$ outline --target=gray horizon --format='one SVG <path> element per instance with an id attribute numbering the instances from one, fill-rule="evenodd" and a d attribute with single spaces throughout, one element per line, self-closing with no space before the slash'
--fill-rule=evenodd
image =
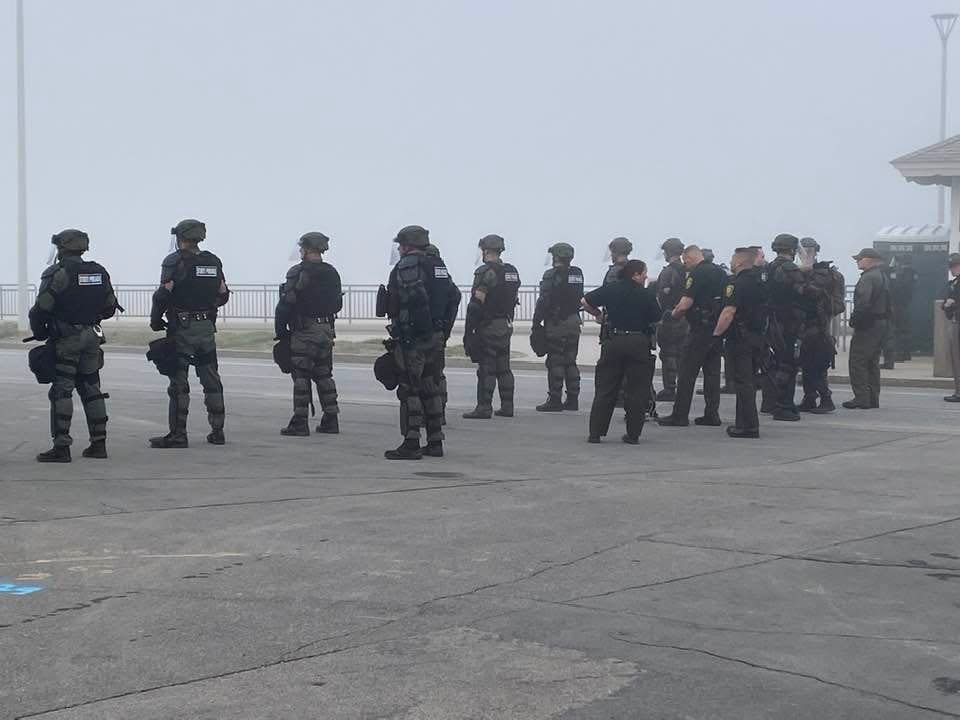
<path id="1" fill-rule="evenodd" d="M 850 256 L 886 225 L 936 222 L 936 189 L 907 184 L 888 161 L 939 139 L 939 41 L 929 14 L 957 10 L 956 1 L 775 3 L 759 0 L 673 4 L 643 1 L 431 0 L 350 3 L 246 0 L 26 1 L 29 240 L 29 280 L 39 281 L 54 231 L 77 226 L 92 235 L 91 257 L 105 263 L 117 284 L 154 283 L 170 242 L 169 228 L 185 216 L 208 223 L 208 247 L 222 257 L 230 283 L 280 283 L 300 234 L 317 229 L 333 238 L 329 258 L 349 283 L 380 283 L 385 277 L 392 237 L 404 224 L 426 225 L 460 285 L 470 282 L 480 236 L 501 233 L 526 285 L 539 281 L 549 244 L 571 242 L 590 283 L 601 279 L 607 242 L 620 234 L 632 239 L 638 257 L 660 268 L 659 244 L 670 235 L 713 249 L 722 260 L 739 244 L 764 244 L 780 232 L 814 236 L 850 280 L 856 273 Z M 9 171 L 0 175 L 0 214 L 10 260 L 0 270 L 0 283 L 16 282 L 16 110 L 13 0 L 0 16 L 5 51 L 0 58 L 0 93 L 9 100 L 0 116 L 0 155 Z M 947 131 L 957 126 L 960 83 L 954 81 Z"/>

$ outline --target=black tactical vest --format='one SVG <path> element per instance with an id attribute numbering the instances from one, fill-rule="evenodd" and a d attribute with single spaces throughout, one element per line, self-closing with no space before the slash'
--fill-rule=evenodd
<path id="1" fill-rule="evenodd" d="M 65 323 L 91 326 L 100 323 L 101 313 L 112 290 L 109 274 L 102 266 L 95 262 L 84 262 L 62 266 L 70 279 L 67 289 L 59 293 L 56 298 L 55 317 Z"/>
<path id="2" fill-rule="evenodd" d="M 571 267 L 554 267 L 553 286 L 550 295 L 550 306 L 548 310 L 549 314 L 558 319 L 566 318 L 578 312 L 581 307 L 581 301 L 584 291 L 584 277 L 581 269 L 572 265 Z"/>
<path id="3" fill-rule="evenodd" d="M 341 285 L 339 275 L 332 266 L 324 262 L 302 262 L 301 267 L 301 283 L 296 292 L 297 299 L 296 310 L 300 316 L 313 318 L 330 317 L 339 312 L 342 307 Z"/>
<path id="4" fill-rule="evenodd" d="M 498 318 L 503 317 L 513 320 L 515 312 L 520 285 L 519 273 L 513 265 L 505 263 L 490 263 L 489 266 L 497 273 L 497 283 L 486 299 L 484 305 L 488 318 Z"/>
<path id="5" fill-rule="evenodd" d="M 792 289 L 787 279 L 786 273 L 781 267 L 791 261 L 785 258 L 777 257 L 767 265 L 767 280 L 770 302 L 774 307 L 781 308 L 789 307 L 797 302 L 797 295 Z"/>
<path id="6" fill-rule="evenodd" d="M 174 276 L 173 305 L 176 310 L 201 311 L 214 309 L 219 295 L 222 278 L 221 260 L 207 250 L 196 254 L 181 253 Z"/>

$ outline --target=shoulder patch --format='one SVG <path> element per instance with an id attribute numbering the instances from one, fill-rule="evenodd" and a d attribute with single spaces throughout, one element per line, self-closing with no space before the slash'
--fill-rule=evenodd
<path id="1" fill-rule="evenodd" d="M 726 287 L 725 292 L 725 297 L 727 298 L 731 298 L 734 294 L 735 290 L 734 285 L 730 284 L 729 283 Z"/>
<path id="2" fill-rule="evenodd" d="M 449 279 L 449 274 L 448 269 L 442 265 L 435 265 L 434 268 L 434 278 L 439 279 Z"/>
<path id="3" fill-rule="evenodd" d="M 689 289 L 693 287 L 694 281 L 694 279 L 692 275 L 691 275 L 686 278 L 685 284 L 685 288 L 689 290 Z"/>

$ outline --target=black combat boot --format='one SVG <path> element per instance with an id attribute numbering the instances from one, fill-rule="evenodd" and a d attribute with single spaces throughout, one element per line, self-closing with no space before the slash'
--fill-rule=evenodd
<path id="1" fill-rule="evenodd" d="M 809 411 L 813 414 L 828 414 L 834 412 L 836 408 L 831 395 L 820 396 L 822 397 L 819 406 Z"/>
<path id="2" fill-rule="evenodd" d="M 774 420 L 792 422 L 799 421 L 801 417 L 798 411 L 784 408 L 779 408 L 774 411 L 772 416 Z"/>
<path id="3" fill-rule="evenodd" d="M 685 427 L 689 425 L 689 421 L 688 418 L 678 418 L 671 414 L 667 416 L 659 418 L 657 421 L 658 425 L 669 427 Z"/>
<path id="4" fill-rule="evenodd" d="M 384 455 L 387 460 L 421 460 L 423 456 L 423 452 L 419 444 L 419 440 L 406 440 L 395 450 L 387 450 Z"/>
<path id="5" fill-rule="evenodd" d="M 285 436 L 306 437 L 310 435 L 310 430 L 306 419 L 294 417 L 292 418 L 287 426 L 281 429 L 281 435 Z"/>
<path id="6" fill-rule="evenodd" d="M 578 395 L 568 393 L 566 400 L 563 404 L 562 409 L 565 411 L 579 411 Z"/>
<path id="7" fill-rule="evenodd" d="M 743 429 L 731 425 L 727 427 L 726 431 L 729 437 L 739 439 L 755 439 L 759 438 L 759 430 Z"/>
<path id="8" fill-rule="evenodd" d="M 150 438 L 149 443 L 152 448 L 161 449 L 183 449 L 189 446 L 188 440 L 186 436 L 175 436 L 171 434 L 158 437 Z"/>
<path id="9" fill-rule="evenodd" d="M 656 394 L 655 400 L 660 401 L 676 401 L 676 391 L 673 389 L 664 388 Z"/>
<path id="10" fill-rule="evenodd" d="M 489 419 L 493 416 L 492 410 L 484 410 L 478 407 L 472 411 L 463 414 L 462 417 L 465 419 Z"/>
<path id="11" fill-rule="evenodd" d="M 950 396 L 946 396 L 942 399 L 946 402 L 951 403 L 960 403 L 960 393 L 956 393 Z"/>
<path id="12" fill-rule="evenodd" d="M 798 410 L 802 412 L 813 412 L 817 407 L 816 396 L 812 395 L 804 395 L 804 396 L 801 402 L 798 406 Z"/>
<path id="13" fill-rule="evenodd" d="M 224 433 L 222 429 L 214 429 L 208 434 L 206 439 L 209 444 L 216 445 L 225 445 L 225 437 Z"/>
<path id="14" fill-rule="evenodd" d="M 561 412 L 564 410 L 564 406 L 559 398 L 548 398 L 546 402 L 535 407 L 537 412 Z"/>
<path id="15" fill-rule="evenodd" d="M 510 418 L 514 418 L 514 409 L 512 405 L 503 405 L 494 413 L 497 417 Z"/>
<path id="16" fill-rule="evenodd" d="M 71 454 L 69 446 L 54 446 L 48 451 L 41 453 L 36 456 L 36 460 L 41 463 L 71 463 Z"/>
<path id="17" fill-rule="evenodd" d="M 425 447 L 421 448 L 422 454 L 425 456 L 436 458 L 440 458 L 444 456 L 444 450 L 442 441 L 430 441 Z"/>
<path id="18" fill-rule="evenodd" d="M 336 414 L 323 413 L 320 423 L 316 428 L 316 433 L 327 434 L 339 434 L 340 430 L 339 425 L 339 416 Z"/>
<path id="19" fill-rule="evenodd" d="M 82 452 L 82 457 L 94 459 L 107 459 L 108 456 L 105 444 L 105 440 L 101 440 L 97 441 L 91 441 L 90 445 Z"/>
<path id="20" fill-rule="evenodd" d="M 624 434 L 622 437 L 622 442 L 626 444 L 635 445 L 639 444 L 639 436 L 632 435 L 628 434 Z"/>
<path id="21" fill-rule="evenodd" d="M 698 426 L 721 426 L 722 422 L 719 415 L 706 415 L 704 416 L 695 418 L 694 423 Z"/>
<path id="22" fill-rule="evenodd" d="M 854 399 L 852 400 L 843 402 L 842 407 L 846 409 L 871 409 L 870 403 L 866 402 L 862 402 L 858 400 Z"/>

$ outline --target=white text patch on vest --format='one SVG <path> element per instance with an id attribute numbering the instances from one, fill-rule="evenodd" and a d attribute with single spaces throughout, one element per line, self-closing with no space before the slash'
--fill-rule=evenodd
<path id="1" fill-rule="evenodd" d="M 197 277 L 217 277 L 218 274 L 216 266 L 195 266 L 196 273 L 195 273 Z"/>
<path id="2" fill-rule="evenodd" d="M 78 274 L 78 284 L 81 286 L 87 286 L 102 285 L 103 283 L 102 274 Z"/>

